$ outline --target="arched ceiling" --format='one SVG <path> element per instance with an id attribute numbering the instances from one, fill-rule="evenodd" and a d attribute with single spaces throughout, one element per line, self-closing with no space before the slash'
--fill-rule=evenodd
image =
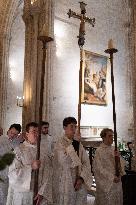
<path id="1" fill-rule="evenodd" d="M 0 3 L 0 35 L 3 36 L 8 34 L 8 35 L 10 34 L 10 30 L 12 25 L 13 19 L 14 21 L 14 15 L 15 17 L 17 7 L 24 1 L 22 0 L 1 0 Z"/>

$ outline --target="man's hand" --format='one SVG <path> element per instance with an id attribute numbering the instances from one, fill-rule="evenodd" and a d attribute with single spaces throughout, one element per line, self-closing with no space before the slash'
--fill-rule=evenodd
<path id="1" fill-rule="evenodd" d="M 114 156 L 120 157 L 120 154 L 118 150 L 116 151 L 114 151 Z"/>
<path id="2" fill-rule="evenodd" d="M 41 165 L 41 161 L 39 160 L 34 160 L 31 165 L 33 170 L 35 170 L 39 169 Z"/>
<path id="3" fill-rule="evenodd" d="M 37 194 L 35 198 L 34 197 L 34 201 L 36 201 L 36 205 L 40 205 L 41 201 L 42 201 L 43 197 L 42 195 Z"/>
<path id="4" fill-rule="evenodd" d="M 115 176 L 113 182 L 115 183 L 119 183 L 120 181 L 120 177 Z"/>
<path id="5" fill-rule="evenodd" d="M 82 185 L 84 182 L 85 181 L 81 178 L 78 178 L 76 181 L 74 187 L 76 192 L 77 191 L 80 189 L 81 189 Z"/>
<path id="6" fill-rule="evenodd" d="M 74 136 L 74 139 L 80 142 L 81 138 L 81 133 L 77 130 Z"/>

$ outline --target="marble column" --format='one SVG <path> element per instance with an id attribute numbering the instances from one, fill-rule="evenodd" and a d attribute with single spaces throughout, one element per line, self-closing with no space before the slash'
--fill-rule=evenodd
<path id="1" fill-rule="evenodd" d="M 9 36 L 4 34 L 0 34 L 0 125 L 5 131 L 6 125 L 6 120 L 7 104 L 7 90 L 8 74 L 8 64 L 9 52 L 10 38 Z"/>
<path id="2" fill-rule="evenodd" d="M 42 29 L 44 24 L 46 25 L 48 33 L 52 35 L 53 35 L 54 21 L 54 0 L 39 0 L 35 1 L 32 5 L 30 0 L 24 0 L 24 10 L 23 19 L 25 23 L 25 52 L 24 75 L 24 96 L 23 119 L 23 127 L 27 123 L 31 121 L 37 121 L 38 123 L 39 117 L 39 109 L 40 101 L 39 103 L 40 97 L 40 90 L 41 82 L 40 77 L 41 79 L 42 59 L 42 43 L 37 40 L 37 38 L 40 33 Z M 52 55 L 51 53 L 52 49 L 52 44 L 54 43 L 49 43 L 47 51 L 47 55 L 45 68 L 44 93 L 43 119 L 49 120 L 50 111 L 49 113 L 50 108 L 49 104 L 50 98 L 51 78 L 50 80 L 52 64 L 51 66 L 52 59 L 51 61 Z"/>
<path id="3" fill-rule="evenodd" d="M 132 96 L 133 102 L 133 116 L 134 122 L 133 133 L 135 145 L 135 154 L 136 152 L 136 4 L 135 0 L 131 0 L 133 1 L 129 1 L 131 2 L 132 16 L 131 26 L 132 34 L 130 44 L 131 42 L 131 47 L 132 59 L 131 57 L 132 61 L 132 82 L 133 88 L 132 86 L 133 92 L 133 98 Z"/>

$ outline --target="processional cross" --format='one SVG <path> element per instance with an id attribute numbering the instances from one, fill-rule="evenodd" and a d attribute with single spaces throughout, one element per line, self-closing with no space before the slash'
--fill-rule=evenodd
<path id="1" fill-rule="evenodd" d="M 79 2 L 80 4 L 81 14 L 78 14 L 70 9 L 69 8 L 69 12 L 67 13 L 70 19 L 70 17 L 71 17 L 75 18 L 80 19 L 80 25 L 79 32 L 79 36 L 77 36 L 78 40 L 78 44 L 80 48 L 80 62 L 79 79 L 79 95 L 78 112 L 78 131 L 80 134 L 80 128 L 81 112 L 81 97 L 82 81 L 82 75 L 83 59 L 83 48 L 85 41 L 85 23 L 87 22 L 92 25 L 93 28 L 95 24 L 95 18 L 90 18 L 87 16 L 86 15 L 86 5 L 88 5 L 83 2 Z"/>
<path id="2" fill-rule="evenodd" d="M 81 13 L 82 14 L 78 14 L 70 9 L 69 10 L 68 14 L 69 18 L 71 17 L 75 18 L 80 19 L 80 25 L 79 32 L 79 36 L 77 36 L 78 40 L 78 44 L 80 48 L 80 62 L 79 79 L 79 95 L 78 112 L 78 133 L 80 133 L 80 129 L 81 113 L 81 101 L 82 77 L 83 59 L 83 48 L 85 41 L 85 23 L 87 22 L 92 25 L 93 28 L 95 24 L 95 18 L 90 18 L 87 16 L 86 15 L 86 8 L 85 8 L 87 4 L 86 4 L 83 2 L 78 2 L 80 3 Z M 113 64 L 113 53 L 116 53 L 118 49 L 112 48 L 109 49 L 105 50 L 105 52 L 110 54 L 111 70 L 111 74 L 112 92 L 113 109 L 113 113 L 114 131 L 114 137 L 115 147 L 115 151 L 117 151 L 117 137 L 116 124 L 116 120 L 115 103 L 114 85 Z M 115 156 L 115 175 L 118 176 L 119 176 L 119 157 L 117 156 Z"/>

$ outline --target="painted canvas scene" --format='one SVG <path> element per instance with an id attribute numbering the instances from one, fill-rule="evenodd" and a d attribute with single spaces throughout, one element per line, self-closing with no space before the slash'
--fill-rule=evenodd
<path id="1" fill-rule="evenodd" d="M 97 105 L 107 105 L 107 91 L 106 87 L 107 79 L 107 66 L 108 58 L 105 56 L 104 56 L 94 53 L 88 51 L 84 51 L 84 64 L 83 69 L 82 88 L 82 103 L 92 104 Z"/>

